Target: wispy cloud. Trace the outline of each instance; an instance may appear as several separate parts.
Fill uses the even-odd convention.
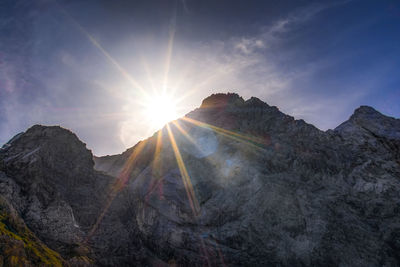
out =
[[[342,93],[332,96],[318,95],[318,88],[305,88],[301,86],[312,85],[306,81],[311,80],[322,70],[347,56],[348,55],[337,55],[333,58],[328,56],[304,64],[295,66],[290,70],[279,64],[294,55],[303,52],[294,47],[286,51],[279,48],[285,40],[298,29],[310,23],[322,12],[330,8],[347,3],[347,1],[332,3],[318,4],[299,9],[271,23],[260,28],[259,33],[251,36],[236,36],[225,42],[217,42],[204,46],[204,50],[199,50],[199,57],[206,54],[210,57],[207,62],[210,72],[207,76],[216,76],[210,88],[216,88],[228,91],[236,91],[246,97],[257,96],[271,104],[279,106],[282,110],[298,118],[302,118],[323,129],[333,128],[348,115],[343,112],[352,109],[363,98],[368,90],[363,84],[358,88],[349,88],[351,93]],[[210,93],[205,86],[202,90],[204,95]],[[225,70],[216,75],[219,70]]]
[[[390,70],[395,68],[396,64],[377,59],[371,67],[353,72],[349,78],[340,68],[356,60],[368,58],[368,51],[350,49],[343,51],[336,51],[341,41],[364,27],[353,25],[338,33],[332,44],[316,38],[320,36],[310,36],[326,14],[348,3],[346,1],[315,3],[308,6],[282,11],[273,19],[260,20],[239,30],[232,31],[218,39],[219,31],[209,28],[210,34],[202,32],[185,35],[180,26],[198,14],[194,2],[183,0],[177,2],[179,12],[167,15],[164,20],[150,29],[132,29],[133,25],[119,32],[120,26],[127,26],[126,21],[120,24],[114,22],[122,17],[114,14],[107,24],[102,12],[99,17],[104,25],[92,25],[86,13],[77,19],[87,34],[83,34],[58,8],[50,6],[43,12],[31,12],[18,7],[15,14],[0,16],[0,26],[15,30],[1,32],[0,55],[0,142],[4,142],[18,131],[24,130],[34,123],[59,124],[72,129],[98,154],[117,153],[152,134],[155,129],[148,129],[144,121],[140,103],[140,93],[121,74],[121,68],[146,90],[152,91],[162,87],[167,83],[168,90],[174,91],[176,96],[183,99],[180,105],[180,116],[199,106],[202,99],[215,92],[237,92],[245,98],[255,96],[297,118],[302,118],[323,129],[332,128],[348,117],[350,112],[365,99],[366,95],[380,86]],[[93,40],[118,64],[120,70],[95,46]],[[182,13],[189,16],[182,23]],[[83,11],[80,5],[75,14]],[[166,28],[160,31],[160,25]],[[321,51],[314,51],[323,46]],[[89,41],[87,35],[93,36]]]

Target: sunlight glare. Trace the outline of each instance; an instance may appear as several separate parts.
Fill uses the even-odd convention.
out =
[[[177,111],[177,104],[175,99],[171,96],[166,93],[158,94],[148,98],[148,100],[145,106],[145,114],[149,123],[149,126],[155,129],[162,128],[166,124],[171,121],[175,120],[178,116]]]

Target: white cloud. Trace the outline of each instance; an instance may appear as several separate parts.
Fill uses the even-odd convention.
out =
[[[340,96],[332,100],[303,95],[298,85],[300,81],[311,80],[319,69],[332,63],[323,60],[302,66],[297,71],[288,71],[282,67],[277,59],[284,59],[299,51],[285,51],[279,47],[287,36],[299,26],[310,21],[314,16],[332,5],[317,5],[301,9],[261,28],[257,35],[235,36],[225,41],[217,41],[187,45],[182,45],[178,42],[174,44],[169,75],[169,86],[177,96],[187,96],[181,104],[180,116],[199,106],[202,99],[215,92],[237,92],[245,98],[256,96],[270,104],[276,105],[290,114],[307,119],[323,128],[329,127],[333,122],[326,123],[327,119],[322,117],[319,122],[317,117],[328,112],[334,113],[333,107],[340,105],[351,106],[358,98],[359,94],[346,98],[345,103],[339,101]],[[129,147],[152,134],[141,119],[141,106],[137,105],[140,96],[124,78],[93,46],[85,53],[83,58],[78,58],[74,52],[61,50],[56,56],[61,69],[51,72],[52,76],[38,71],[41,77],[35,77],[45,88],[34,103],[21,103],[17,95],[8,98],[7,103],[2,108],[8,121],[1,130],[3,135],[13,135],[16,129],[22,130],[33,123],[61,124],[72,129],[98,154],[115,153],[123,150],[123,146]],[[144,88],[161,88],[163,83],[165,60],[161,45],[150,38],[135,36],[133,40],[126,39],[108,51]],[[54,112],[54,108],[70,105],[85,106],[86,110],[71,110],[67,112]],[[150,82],[138,55],[147,60],[152,81]],[[14,69],[11,74],[7,73],[6,77],[11,77],[9,88],[14,88]],[[71,81],[71,77],[77,81]]]
[[[216,91],[234,91],[246,98],[256,96],[266,101],[270,104],[276,105],[289,114],[298,118],[302,118],[311,123],[315,123],[317,127],[324,129],[335,127],[346,115],[343,111],[351,109],[364,94],[356,90],[350,95],[337,95],[332,99],[328,99],[324,96],[307,93],[307,88],[299,88],[298,86],[308,80],[312,80],[317,73],[331,64],[335,64],[331,59],[322,58],[301,66],[295,71],[288,71],[280,66],[274,59],[270,59],[271,54],[279,54],[280,58],[291,57],[291,53],[298,53],[302,51],[284,51],[279,48],[284,39],[299,27],[309,22],[322,11],[338,4],[319,4],[300,9],[262,28],[258,34],[251,36],[236,36],[224,42],[216,42],[206,44],[196,51],[186,51],[195,59],[190,73],[198,73],[190,81],[195,84],[198,79],[196,99],[202,98]],[[341,60],[339,55],[336,60]]]
[[[247,55],[252,53],[259,49],[265,48],[265,45],[263,40],[254,38],[242,38],[233,46],[237,49],[243,53]]]

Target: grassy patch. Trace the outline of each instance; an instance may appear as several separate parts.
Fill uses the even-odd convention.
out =
[[[0,265],[9,266],[64,266],[64,261],[58,253],[50,249],[35,236],[26,226],[23,221],[2,197],[0,195],[0,255],[3,255],[0,259]]]

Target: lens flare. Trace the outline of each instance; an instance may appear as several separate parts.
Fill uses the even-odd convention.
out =
[[[156,94],[152,96],[147,98],[144,105],[145,105],[144,114],[147,120],[150,127],[156,129],[162,128],[165,124],[178,118],[177,105],[176,101],[173,96],[166,93]]]

